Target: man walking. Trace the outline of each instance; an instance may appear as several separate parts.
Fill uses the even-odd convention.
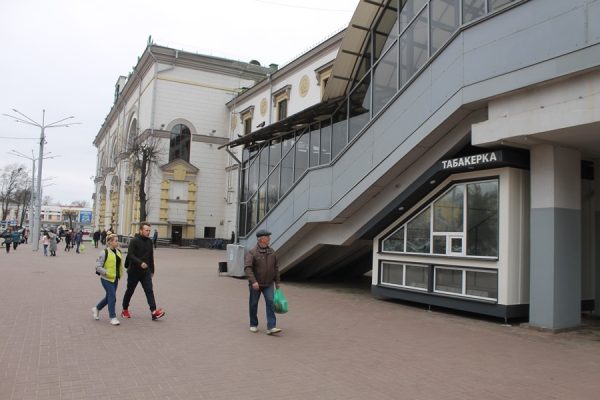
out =
[[[256,233],[257,239],[257,244],[246,254],[245,261],[245,271],[249,281],[249,303],[250,331],[254,333],[258,331],[258,319],[257,315],[259,298],[262,292],[266,305],[267,334],[272,335],[283,331],[276,327],[276,318],[273,306],[274,293],[273,282],[278,289],[280,285],[280,276],[277,258],[273,249],[269,246],[271,233],[265,230],[260,230]]]
[[[157,247],[158,232],[155,228],[152,240],[153,241],[154,249],[158,248]]]
[[[142,286],[151,312],[152,321],[164,316],[165,312],[159,308],[157,309],[154,296],[152,280],[155,269],[153,254],[153,244],[150,238],[151,225],[147,222],[141,222],[139,226],[139,231],[129,243],[127,258],[125,264],[128,271],[127,288],[122,302],[123,310],[121,314],[123,318],[132,318],[128,309],[131,298],[139,282]]]

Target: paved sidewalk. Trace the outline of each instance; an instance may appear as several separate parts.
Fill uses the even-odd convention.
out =
[[[93,267],[98,251],[89,244],[82,254],[59,252],[57,257],[44,257],[26,245],[9,254],[0,253],[0,303],[3,311],[0,326],[0,399],[183,399],[248,400],[343,399],[347,400],[406,399],[530,399],[600,399],[600,336],[596,329],[555,334],[471,318],[371,298],[367,287],[352,288],[331,284],[282,283],[291,311],[277,320],[284,332],[278,337],[265,336],[264,302],[260,302],[261,333],[248,332],[246,281],[217,275],[217,262],[226,260],[225,251],[158,249],[155,291],[158,305],[167,311],[164,319],[152,322],[142,289],[138,286],[130,309],[134,317],[113,328],[109,323],[105,309],[99,322],[92,319],[91,308],[104,294]],[[123,283],[118,289],[118,312],[124,289]]]

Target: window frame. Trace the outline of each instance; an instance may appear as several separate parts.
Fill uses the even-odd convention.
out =
[[[392,227],[384,236],[379,239],[378,248],[379,253],[413,256],[463,258],[489,260],[498,260],[500,252],[500,218],[498,218],[497,241],[498,248],[496,256],[471,255],[467,254],[467,205],[467,185],[476,183],[497,182],[497,209],[499,215],[500,213],[500,175],[495,175],[470,179],[458,179],[452,180],[446,185],[438,191],[428,197],[425,202]],[[434,217],[433,206],[435,202],[451,190],[458,185],[465,185],[463,200],[463,232],[439,232],[433,230]],[[408,234],[407,227],[409,223],[420,216],[427,208],[431,209],[429,217],[430,221],[430,248],[428,253],[408,252],[407,247]],[[404,229],[404,242],[403,246],[404,251],[390,250],[384,250],[384,242],[393,235],[400,229]],[[446,236],[446,253],[434,253],[434,236]],[[462,248],[461,252],[451,252],[451,239],[462,239]]]

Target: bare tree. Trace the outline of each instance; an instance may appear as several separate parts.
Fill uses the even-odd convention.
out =
[[[27,179],[27,170],[25,166],[16,163],[5,166],[2,174],[0,177],[0,194],[2,210],[2,220],[7,220],[9,204],[15,202],[14,196],[19,189],[24,186]]]
[[[21,188],[16,192],[14,197],[18,207],[21,211],[20,217],[19,226],[23,226],[25,218],[29,208],[31,200],[31,189],[27,186],[29,186],[26,181],[26,186]],[[31,220],[29,223],[31,224]]]
[[[139,176],[138,197],[140,205],[140,221],[146,221],[148,212],[147,205],[149,200],[146,191],[146,183],[150,176],[152,168],[157,166],[162,153],[160,146],[160,139],[155,136],[143,135],[132,140],[132,142],[129,147],[134,173]]]
[[[54,199],[50,196],[44,196],[42,199],[42,205],[53,205],[54,203]]]
[[[74,219],[76,222],[76,217],[78,216],[78,212],[77,210],[69,209],[63,209],[62,214],[63,214],[63,218],[66,217],[68,218],[69,224],[69,229],[73,230],[73,223]]]
[[[85,208],[89,207],[89,202],[86,200],[76,200],[78,201],[73,201],[71,202],[71,206]]]

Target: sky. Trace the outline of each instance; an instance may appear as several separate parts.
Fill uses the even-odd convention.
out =
[[[43,160],[43,194],[62,204],[85,200],[92,204],[97,151],[92,143],[112,105],[115,84],[119,76],[129,74],[142,54],[150,36],[155,44],[193,52],[244,61],[257,60],[263,65],[274,63],[282,66],[348,25],[359,0],[230,0],[226,1],[190,0],[157,1],[153,0],[28,0],[0,2],[0,168],[13,163],[25,164],[31,174],[32,161],[7,154],[13,150],[38,158],[41,128],[18,123],[3,114],[19,116],[13,108],[41,124],[44,109],[46,124],[72,116],[68,121],[79,123],[68,127],[59,127],[45,130],[44,153],[57,158]]]

